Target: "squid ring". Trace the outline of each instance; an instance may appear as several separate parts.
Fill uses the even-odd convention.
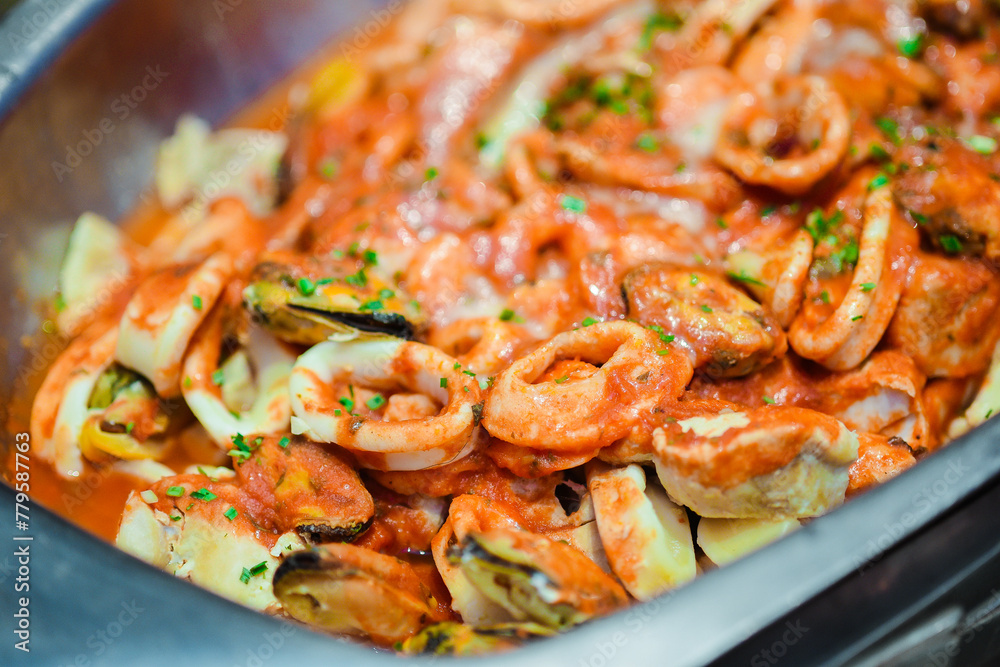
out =
[[[227,255],[218,252],[197,266],[172,267],[152,274],[138,288],[129,302],[121,321],[115,357],[117,361],[147,377],[161,397],[168,398],[180,395],[181,363],[190,341],[203,320],[228,283],[233,270],[231,261]]]
[[[482,411],[479,385],[453,358],[432,347],[418,343],[394,340],[322,342],[302,355],[293,368],[289,384],[293,414],[305,424],[304,435],[314,441],[334,443],[352,451],[363,466],[383,470],[419,470],[449,463],[470,453],[474,445],[478,418]],[[387,389],[402,386],[428,396],[444,405],[440,413],[434,417],[388,422],[359,415],[338,401],[330,386],[345,383]]]
[[[234,414],[223,400],[224,386],[221,390],[213,378],[218,371],[224,334],[224,320],[227,309],[216,308],[196,335],[184,360],[182,391],[185,400],[191,411],[216,443],[227,448],[233,437],[240,433],[269,434],[288,430],[291,408],[288,393],[288,380],[294,359],[274,338],[259,328],[251,326],[245,349],[245,353],[256,372],[256,395],[248,410]]]
[[[817,361],[832,370],[848,370],[860,364],[877,345],[889,325],[902,292],[901,282],[891,278],[889,274],[900,269],[892,265],[893,258],[899,255],[892,241],[892,228],[893,206],[889,187],[883,186],[870,193],[865,203],[865,223],[861,234],[859,258],[847,295],[834,312],[824,321],[816,323],[815,318],[803,311],[794,320],[789,331],[789,340],[794,350],[802,356]],[[875,285],[874,289],[868,290],[866,286]]]
[[[535,449],[570,452],[607,445],[625,436],[643,415],[662,401],[678,398],[692,376],[692,363],[685,352],[662,343],[657,334],[634,323],[615,320],[559,334],[530,354],[518,360],[498,376],[484,408],[483,425],[491,435],[514,444]],[[556,360],[574,358],[601,366],[591,376],[581,379],[534,383]]]
[[[793,196],[803,194],[838,165],[847,151],[851,132],[851,124],[848,109],[842,97],[822,77],[807,76],[799,79],[803,92],[803,100],[795,112],[798,121],[818,120],[821,126],[821,138],[817,146],[801,156],[773,157],[767,154],[767,146],[762,146],[751,135],[759,113],[757,97],[750,95],[738,95],[729,110],[716,150],[715,158],[745,182],[771,187]]]

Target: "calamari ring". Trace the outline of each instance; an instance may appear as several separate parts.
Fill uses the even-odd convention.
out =
[[[459,320],[431,331],[428,342],[435,347],[441,349],[455,357],[465,368],[484,374],[494,374],[507,367],[514,358],[528,345],[534,340],[525,327],[492,317]]]
[[[291,406],[288,394],[288,379],[295,359],[269,333],[251,325],[244,350],[256,372],[256,395],[249,410],[233,413],[222,399],[223,391],[213,379],[218,368],[225,335],[225,319],[233,314],[228,308],[215,308],[197,333],[184,360],[182,394],[189,408],[216,443],[228,450],[233,436],[240,434],[268,434],[287,431],[291,415]]]
[[[152,274],[139,286],[129,302],[120,323],[115,359],[149,379],[160,397],[169,398],[180,395],[181,363],[189,342],[215,302],[228,284],[233,271],[231,259],[223,253],[217,253],[198,265],[175,266]]]
[[[464,373],[455,359],[432,347],[418,343],[394,340],[322,342],[299,357],[292,371],[289,384],[293,414],[305,424],[304,434],[313,441],[334,443],[354,452],[362,466],[382,470],[418,470],[445,464],[463,457],[473,449],[480,410],[481,391],[476,380]],[[390,389],[401,386],[429,396],[445,406],[435,417],[388,422],[361,416],[339,403],[330,386],[338,383],[347,383],[382,389]]]
[[[62,478],[77,478],[84,470],[79,442],[80,434],[91,412],[88,408],[89,399],[98,380],[111,361],[119,331],[113,327],[98,335],[85,335],[73,341],[51,367],[36,394],[31,413],[30,430],[35,436],[34,450],[42,460],[50,462]]]
[[[799,157],[772,157],[767,154],[767,145],[762,146],[753,137],[755,124],[762,113],[757,96],[746,94],[737,96],[727,113],[715,154],[716,159],[746,183],[769,186],[792,196],[804,194],[838,165],[846,154],[851,134],[851,123],[848,109],[841,95],[820,76],[807,76],[785,81],[785,85],[799,86],[803,89],[802,102],[798,105],[794,114],[799,125],[815,119],[823,126],[818,145]],[[773,141],[775,137],[767,137],[767,141]]]
[[[894,223],[895,214],[889,187],[883,186],[871,192],[865,202],[864,226],[861,234],[859,257],[850,286],[843,301],[826,320],[819,322],[803,310],[792,323],[788,336],[792,347],[799,355],[818,362],[832,370],[846,370],[856,367],[873,351],[888,327],[902,292],[902,281],[897,274],[905,273],[908,263],[902,259],[901,234],[894,234],[893,229],[899,222]]]
[[[575,452],[609,444],[626,435],[641,416],[662,401],[679,397],[693,374],[691,361],[683,351],[666,349],[657,334],[634,323],[617,321],[597,324],[559,334],[533,352],[518,360],[497,377],[484,409],[483,425],[493,437],[524,447],[563,452]],[[533,384],[557,360],[574,358],[600,366],[590,377]]]

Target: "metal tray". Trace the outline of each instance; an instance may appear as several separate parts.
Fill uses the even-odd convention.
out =
[[[357,24],[377,26],[399,5],[362,0],[352,2],[237,0],[25,0],[6,15],[0,27],[0,327],[0,404],[5,408],[55,348],[25,352],[18,340],[41,324],[30,304],[51,292],[70,224],[82,210],[94,210],[113,219],[127,212],[148,182],[155,147],[186,110],[218,123],[259,94],[333,36]],[[860,664],[988,665],[1000,651],[1000,539],[1000,421],[994,420],[892,481],[767,548],[664,597],[511,654],[458,663],[581,666],[735,664],[765,665]],[[252,665],[303,664],[399,665],[396,657],[257,614],[169,576],[119,551],[36,505],[31,505],[29,531],[15,530],[15,491],[0,483],[0,664],[175,665],[180,657],[192,664]],[[15,649],[15,612],[22,596],[30,597],[30,654]],[[19,575],[15,548],[30,544],[30,592],[16,592]],[[4,429],[1,454],[9,452],[16,435]]]

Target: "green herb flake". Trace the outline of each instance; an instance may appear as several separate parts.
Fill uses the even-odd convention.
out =
[[[351,398],[343,397],[338,398],[338,402],[346,408],[348,412],[353,411],[354,407],[354,402]]]
[[[178,486],[170,486],[166,492],[167,497],[180,497],[184,495],[185,491],[184,487]]]
[[[370,312],[378,311],[384,309],[384,303],[380,300],[372,300],[364,303],[359,306],[359,311],[372,311]]]
[[[700,307],[701,310],[706,313],[710,313],[714,312],[712,308],[705,304],[702,304]]]
[[[725,220],[721,217],[720,217],[716,219],[716,224],[719,228],[723,230],[727,230],[728,229],[728,225]]]
[[[938,238],[942,248],[947,252],[953,254],[961,252],[963,248],[961,240],[957,237],[953,235],[943,235]]]
[[[879,173],[869,182],[868,186],[868,191],[873,191],[886,185],[890,182],[888,176],[884,173]]]
[[[762,217],[767,217],[771,215],[777,211],[777,206],[771,205],[761,210],[760,215]]]
[[[700,282],[700,278],[695,274],[692,273],[690,276],[690,280],[689,281],[691,286],[695,286]]]
[[[880,162],[884,162],[890,160],[890,154],[878,144],[873,142],[869,148],[869,156],[873,159]]]
[[[861,288],[863,292],[870,292],[876,288],[876,284],[872,282],[861,283]]]
[[[368,409],[373,411],[377,410],[386,404],[386,400],[380,393],[376,393],[376,394],[366,401],[365,404],[368,408]]]
[[[203,306],[203,302],[202,298],[198,295],[192,295],[192,305],[195,310],[202,310]]]
[[[643,151],[651,153],[656,151],[659,147],[657,140],[649,133],[647,132],[640,135],[636,142],[636,146]]]
[[[287,437],[282,437],[278,444],[282,448],[286,448],[288,447],[290,443],[290,439]]]
[[[435,167],[429,167],[425,173],[425,181],[430,181],[435,179],[439,175],[439,170]]]
[[[363,252],[362,258],[365,263],[370,266],[378,265],[378,256],[376,251],[370,249]]]
[[[820,294],[819,298],[822,303],[827,304],[831,303],[829,292],[827,290],[823,290]]]
[[[510,321],[514,319],[515,315],[514,311],[508,308],[504,308],[499,315],[499,320],[505,322]]]
[[[765,283],[747,274],[745,270],[741,270],[740,272],[727,272],[727,276],[734,280],[750,285],[765,286]]]
[[[776,404],[776,401],[772,398],[768,396],[762,396],[764,403],[768,405],[772,405]]]
[[[569,378],[567,374],[563,376],[554,380],[555,384],[562,384],[566,382]]]
[[[443,388],[447,388],[448,386],[448,379],[445,377],[441,377],[440,380],[440,387]]]
[[[995,153],[998,147],[998,142],[994,138],[982,135],[974,135],[964,140],[965,145],[976,152],[985,155],[989,155]]]
[[[582,320],[581,325],[584,327],[588,327],[592,325],[597,323],[596,319],[592,317],[587,317]]]
[[[574,196],[563,194],[560,198],[560,205],[564,210],[580,214],[584,214],[587,209],[587,204],[584,200]]]
[[[235,507],[230,506],[223,515],[230,521],[234,521],[237,517],[239,513],[238,512]]]
[[[920,32],[910,37],[901,39],[897,44],[898,52],[905,57],[912,59],[919,55],[923,46],[923,36]]]
[[[217,498],[218,496],[204,487],[198,490],[191,493],[191,497],[205,502],[209,502]]]
[[[645,22],[637,46],[638,50],[643,52],[649,51],[652,47],[658,34],[663,31],[678,31],[683,24],[683,20],[676,13],[664,13],[658,12],[651,15]]]
[[[901,138],[899,134],[899,128],[897,122],[887,117],[880,117],[874,120],[875,124],[883,134],[895,144],[898,145],[901,143]]]
[[[368,280],[364,269],[360,269],[356,274],[349,275],[344,278],[345,282],[349,285],[357,287],[363,287],[367,285]]]
[[[221,369],[217,369],[212,373],[211,378],[212,382],[217,386],[222,386],[224,382],[225,377],[224,373]]]
[[[310,296],[314,294],[316,290],[316,284],[311,279],[303,277],[297,281],[298,291],[304,296]]]
[[[669,354],[669,350],[663,349],[659,350],[657,350],[656,353],[659,356],[665,356]]]
[[[858,321],[862,319],[863,319],[864,316],[862,315],[858,315],[851,318],[851,321]]]

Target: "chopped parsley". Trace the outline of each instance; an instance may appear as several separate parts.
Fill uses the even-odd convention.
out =
[[[203,302],[202,298],[198,295],[192,295],[192,305],[195,310],[202,310]]]
[[[673,32],[678,30],[683,26],[683,21],[680,16],[673,12],[669,13],[656,12],[649,17],[644,23],[637,47],[639,51],[649,51],[652,47],[658,34],[664,31],[669,31]]]
[[[170,486],[166,492],[167,497],[180,497],[184,495],[185,491],[184,487],[178,486]]]
[[[297,281],[298,291],[304,296],[310,296],[314,294],[316,290],[316,284],[311,279],[303,277]]]
[[[827,290],[823,290],[820,294],[819,298],[822,303],[826,304],[830,304],[831,302],[829,293]]]
[[[768,396],[762,396],[763,400],[765,404],[772,405],[776,404],[776,401],[772,398]]]
[[[961,252],[963,248],[961,240],[957,237],[953,235],[943,235],[938,238],[942,248],[947,252],[953,254]]]
[[[887,117],[880,117],[874,120],[875,124],[883,134],[895,144],[898,145],[901,143],[901,138],[899,132],[899,127],[897,122]]]
[[[839,210],[834,211],[829,218],[825,217],[822,209],[817,208],[808,214],[804,227],[817,245],[827,238],[839,225],[843,218],[843,213]]]
[[[965,145],[976,152],[985,155],[989,155],[995,153],[998,147],[998,142],[994,138],[982,135],[974,135],[964,140]]]
[[[636,146],[642,150],[651,153],[656,151],[659,147],[657,140],[648,132],[643,132],[636,141]]]
[[[702,304],[700,307],[701,310],[706,313],[710,313],[714,312],[712,308],[705,304]]]
[[[212,383],[218,386],[223,385],[225,377],[224,373],[221,369],[217,369],[212,373],[211,377]]]
[[[851,318],[851,320],[852,322],[861,320],[865,316],[861,315],[857,315]]]
[[[879,173],[869,182],[868,187],[868,191],[873,191],[886,185],[889,183],[889,177],[884,173]]]
[[[690,276],[690,281],[689,281],[691,286],[696,286],[700,281],[699,277],[695,274],[692,273]]]
[[[751,285],[762,286],[766,285],[763,282],[747,274],[745,270],[741,270],[739,273],[733,272],[727,272],[727,276],[734,280]]]
[[[223,515],[230,521],[235,520],[239,514],[235,507],[230,506]]]
[[[560,198],[560,205],[564,210],[580,214],[584,214],[587,209],[587,204],[585,200],[571,195],[562,194]]]
[[[240,577],[240,581],[247,584],[252,577],[262,575],[268,568],[267,561],[263,561],[248,569],[243,567]]]
[[[364,303],[359,306],[359,311],[372,311],[372,312],[384,309],[383,301],[377,300],[372,300]]]
[[[598,322],[597,321],[596,319],[592,317],[587,317],[582,320],[581,325],[584,327],[588,327]]]
[[[345,397],[340,397],[337,401],[347,409],[349,413],[353,411],[355,403],[351,398]]]
[[[861,283],[861,288],[863,292],[869,292],[875,289],[876,284],[872,282]]]
[[[282,437],[278,444],[282,448],[286,448],[288,447],[290,443],[290,439],[287,437]]]
[[[218,496],[204,487],[198,490],[191,493],[191,497],[205,502],[209,502],[217,498]]]
[[[425,181],[429,181],[433,180],[438,176],[439,172],[437,168],[432,166],[427,169],[425,173]]]
[[[440,380],[440,387],[443,388],[447,388],[448,386],[448,379],[445,377],[441,377]]]
[[[725,220],[721,217],[720,217],[716,219],[716,224],[720,229],[724,230],[728,229],[728,225]]]
[[[360,269],[356,274],[348,275],[344,279],[347,284],[357,287],[363,287],[367,285],[368,280],[366,275],[364,269]]]
[[[565,382],[569,379],[568,375],[565,375],[561,377],[554,380],[555,384],[561,384]]]
[[[901,39],[897,44],[898,52],[905,57],[912,59],[919,55],[923,46],[923,35],[919,32],[910,37]]]
[[[378,409],[385,405],[386,400],[380,393],[376,393],[376,394],[366,401],[365,404],[368,408],[368,409],[373,411]]]
[[[663,349],[655,351],[657,352],[655,353],[660,356],[665,356],[669,354],[669,350]]]
[[[515,315],[514,311],[508,308],[504,308],[498,316],[500,320],[505,322],[510,321],[514,319]]]
[[[362,258],[366,265],[372,266],[378,264],[378,256],[376,251],[369,249],[362,254]]]

